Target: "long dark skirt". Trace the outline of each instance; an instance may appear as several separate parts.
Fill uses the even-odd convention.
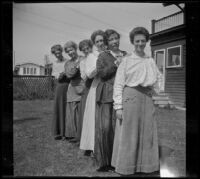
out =
[[[113,124],[115,117],[115,113],[113,107],[113,103],[97,103],[96,108],[95,127],[95,139],[94,156],[96,160],[96,164],[100,167],[104,166],[108,166],[111,165],[112,152],[113,148],[114,132],[113,128]]]
[[[57,83],[56,89],[55,92],[54,104],[53,113],[52,128],[52,132],[54,137],[61,136],[65,136],[65,125],[66,107],[66,95],[68,87],[68,83]]]
[[[66,124],[65,135],[66,137],[70,137],[75,138],[77,135],[77,130],[79,125],[80,119],[79,121],[80,115],[80,101],[76,101],[74,102],[67,102],[66,113]]]
[[[85,105],[87,97],[89,90],[90,89],[86,89],[85,88],[84,93],[81,98],[80,105],[81,110],[80,108],[80,113],[79,122],[77,128],[77,137],[76,137],[78,141],[80,141],[82,129],[83,118],[85,107]]]
[[[112,164],[115,168],[115,171],[121,174],[127,175],[132,174],[139,172],[150,173],[159,170],[159,155],[158,146],[157,127],[155,117],[155,110],[153,102],[152,97],[148,95],[148,88],[138,87],[133,88],[125,87],[123,93],[123,119],[121,123],[117,118],[116,125],[115,136],[113,148]]]

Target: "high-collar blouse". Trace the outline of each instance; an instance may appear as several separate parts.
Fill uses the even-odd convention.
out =
[[[125,55],[126,57],[127,53],[126,51],[122,51],[120,50],[118,54],[115,53],[110,50],[110,52],[116,59],[115,63],[117,66],[118,67]]]
[[[52,63],[53,64],[52,71],[52,76],[55,76],[56,79],[59,77],[60,73],[64,72],[65,70],[64,66],[65,68],[65,64],[67,60],[65,58],[63,61],[59,61],[57,60]]]
[[[136,53],[131,53],[124,58],[120,64],[117,71],[114,84],[113,101],[114,99],[114,109],[122,109],[122,96],[123,90],[125,86],[131,87],[135,87],[139,85],[145,87],[149,86],[153,87],[154,91],[158,93],[162,89],[163,83],[163,76],[160,72],[153,58],[150,57],[146,55],[144,57],[140,57],[135,54]]]

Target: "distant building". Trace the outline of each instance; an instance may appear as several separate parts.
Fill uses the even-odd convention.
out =
[[[54,64],[50,63],[49,64],[45,64],[45,75],[47,76],[51,76],[52,74],[52,65]]]
[[[152,54],[155,60],[158,67],[164,76],[164,86],[163,93],[166,93],[169,97],[170,101],[177,106],[181,106],[185,107],[185,82],[186,60],[186,42],[185,27],[186,29],[185,20],[185,16],[184,11],[180,11],[169,16],[156,20],[152,20],[152,34],[150,35]]]
[[[20,65],[16,65],[14,68],[13,75],[19,75],[19,73]]]
[[[30,75],[37,76],[41,76],[45,75],[45,68],[44,66],[33,63],[27,62],[29,63],[24,63],[16,65],[14,70],[14,74],[17,75]]]

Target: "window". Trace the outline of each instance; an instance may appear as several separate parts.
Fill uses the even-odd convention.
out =
[[[181,46],[176,46],[168,48],[167,49],[167,68],[181,67],[181,57],[182,59],[181,54]]]
[[[33,68],[30,69],[30,74],[33,74]]]
[[[24,66],[23,70],[23,74],[26,74],[26,68]]]
[[[27,68],[27,74],[29,74],[29,68]]]
[[[156,50],[155,53],[155,58],[154,56],[155,60],[155,61],[161,73],[164,73],[165,63],[165,50],[161,49],[163,50]]]
[[[34,68],[34,74],[36,74],[36,68]]]

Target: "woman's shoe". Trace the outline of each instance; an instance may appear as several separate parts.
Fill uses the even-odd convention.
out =
[[[54,139],[57,140],[61,140],[62,138],[62,136],[55,136]]]
[[[75,143],[79,141],[75,138],[69,140],[70,143]]]
[[[99,167],[99,168],[95,170],[98,172],[108,172],[109,171],[109,167],[107,166],[101,166],[103,167]]]
[[[64,136],[63,135],[61,139],[62,141],[66,140],[66,137]]]
[[[115,171],[115,167],[111,166],[108,166],[109,171],[113,171],[111,172]]]
[[[74,138],[72,137],[65,137],[66,140],[69,141]]]
[[[90,156],[92,151],[88,150],[87,149],[84,153],[84,156]]]

